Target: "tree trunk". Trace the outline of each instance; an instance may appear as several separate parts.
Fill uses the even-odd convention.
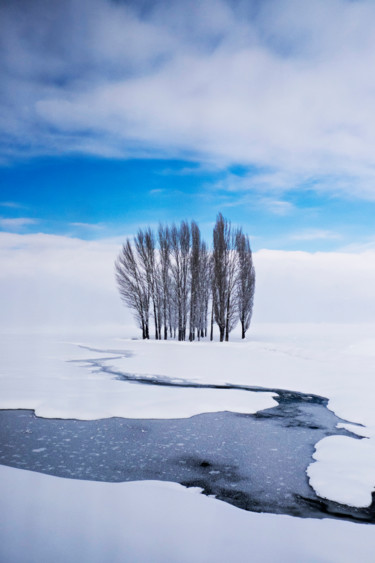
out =
[[[226,308],[226,313],[225,332],[225,341],[229,341],[229,328],[230,310],[230,296],[228,291],[228,294]]]
[[[219,327],[220,333],[220,342],[223,342],[224,341],[225,331],[225,327],[221,326]]]
[[[158,319],[157,315],[155,301],[153,305],[154,315],[155,333],[155,338],[156,340],[160,339],[158,337]]]

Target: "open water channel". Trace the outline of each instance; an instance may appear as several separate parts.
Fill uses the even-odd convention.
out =
[[[202,414],[187,419],[149,420],[113,418],[90,421],[50,419],[39,418],[31,410],[0,410],[0,464],[67,478],[113,482],[144,480],[163,480],[201,488],[204,494],[211,495],[245,510],[287,514],[303,517],[331,517],[371,523],[375,523],[375,502],[367,509],[358,509],[320,499],[309,485],[306,470],[312,459],[315,444],[326,436],[338,434],[352,435],[336,426],[340,419],[327,409],[326,398],[276,389],[267,389],[238,386],[224,386],[228,388],[277,393],[278,406],[251,415],[226,412]],[[134,384],[175,385],[165,379],[141,380],[135,377]],[[179,382],[178,386],[216,387]],[[128,381],[130,375],[113,374]]]

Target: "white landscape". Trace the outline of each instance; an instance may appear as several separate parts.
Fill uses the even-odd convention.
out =
[[[375,559],[375,76],[374,0],[104,0],[11,0],[0,4],[0,563],[373,563]],[[199,338],[215,325],[214,338]],[[168,330],[179,339],[160,340]]]
[[[110,304],[107,316],[98,313],[97,322],[90,327],[49,327],[30,323],[26,329],[16,325],[17,315],[8,316],[1,330],[1,409],[33,409],[38,417],[91,420],[111,417],[148,418],[182,418],[205,412],[226,411],[252,413],[275,406],[276,392],[261,394],[238,390],[186,388],[140,385],[119,380],[95,366],[93,360],[113,371],[147,378],[155,376],[198,383],[256,386],[269,389],[285,389],[320,395],[329,399],[328,407],[348,423],[341,423],[363,439],[345,436],[328,437],[316,444],[316,451],[306,471],[310,484],[321,497],[356,507],[370,506],[375,483],[375,427],[374,402],[375,326],[366,322],[338,323],[328,308],[320,323],[264,323],[261,318],[281,281],[277,260],[266,263],[268,272],[272,268],[274,284],[268,296],[259,282],[259,306],[255,310],[255,318],[245,343],[234,334],[231,342],[162,342],[134,340],[139,331],[133,324],[109,326],[111,315],[123,314],[111,276],[112,248],[105,245],[101,260],[91,253],[90,242],[79,244],[81,264],[103,272],[101,288],[95,275],[88,289]],[[255,561],[372,561],[375,545],[374,525],[327,519],[312,519],[270,514],[255,514],[202,495],[200,490],[185,488],[178,484],[153,481],[122,483],[104,483],[67,479],[1,466],[1,488],[2,510],[0,533],[1,560],[14,562],[83,561],[249,561],[249,552]],[[21,260],[9,260],[9,238],[3,237],[2,255],[7,268],[2,275],[2,285],[15,304],[17,296],[24,295],[25,304],[18,301],[17,310],[26,304],[27,287],[53,286],[54,266],[60,259],[59,252],[48,251],[48,236],[43,247],[49,258],[37,273],[31,271],[22,278],[22,291],[13,282],[13,276],[40,252],[41,236],[35,245],[32,238],[20,238],[14,252]],[[333,288],[332,301],[351,281],[346,278],[342,288],[339,276],[320,263],[316,275],[328,279]],[[38,296],[40,308],[64,308],[68,287],[65,294]],[[309,271],[305,281],[284,296],[292,306],[300,300],[311,280]],[[85,277],[77,274],[75,293],[68,295],[79,308]],[[363,296],[354,289],[347,294],[348,310],[354,310]],[[261,258],[254,254],[259,278],[265,275]],[[77,255],[77,247],[63,253],[67,264]],[[308,306],[298,314],[311,318]],[[352,255],[343,253],[340,259],[350,261]],[[34,288],[27,298],[37,298]],[[353,269],[350,274],[356,278],[359,272]],[[312,254],[301,258],[314,260]],[[311,292],[310,300],[319,298]],[[281,314],[276,306],[273,315]]]

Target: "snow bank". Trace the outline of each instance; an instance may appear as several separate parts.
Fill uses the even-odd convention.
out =
[[[110,374],[102,372],[88,360],[99,360],[103,366],[114,371],[145,376],[159,375],[173,379],[180,378],[201,383],[216,384],[229,383],[287,389],[324,396],[329,399],[329,408],[346,421],[363,425],[345,424],[350,430],[369,439],[362,440],[330,438],[318,444],[315,459],[307,472],[313,487],[319,495],[338,502],[346,502],[354,506],[368,506],[375,483],[375,465],[373,455],[375,439],[375,389],[373,343],[374,325],[258,325],[253,326],[246,342],[234,341],[227,343],[196,342],[192,343],[162,342],[121,339],[122,329],[106,334],[90,333],[75,335],[65,334],[63,339],[52,335],[2,335],[0,342],[1,369],[0,374],[0,408],[31,408],[40,416],[88,419],[114,416],[155,418],[184,417],[199,413],[226,410],[251,413],[275,405],[272,394],[256,394],[240,391],[142,386],[116,380]],[[91,350],[78,347],[77,342],[89,346]]]
[[[85,420],[106,418],[115,416],[129,418],[184,418],[206,412],[230,411],[244,413],[252,413],[278,405],[272,393],[256,393],[237,390],[205,389],[185,388],[149,385],[138,385],[117,380],[113,376],[100,372],[98,367],[92,367],[92,362],[86,362],[87,357],[95,362],[104,360],[107,365],[115,362],[117,350],[113,351],[113,347],[121,348],[121,343],[101,339],[101,345],[110,352],[99,352],[56,340],[54,336],[30,335],[3,335],[0,347],[0,357],[2,357],[2,368],[0,374],[0,408],[5,409],[21,408],[34,410],[38,416],[49,418],[72,418]],[[130,341],[125,347],[133,347]],[[179,373],[175,364],[175,376]],[[124,358],[125,363],[132,358]]]
[[[64,479],[16,469],[0,466],[0,496],[2,500],[2,510],[0,524],[0,561],[23,563],[100,563],[104,561],[142,563],[149,561],[155,563],[226,563],[230,561],[246,563],[250,560],[260,563],[273,563],[277,561],[300,562],[351,563],[355,561],[372,563],[375,550],[375,537],[372,527],[334,520],[301,519],[283,516],[250,513],[211,498],[206,497],[176,484],[158,482],[104,483]]]
[[[310,484],[321,497],[334,500],[343,504],[359,507],[368,507],[372,502],[371,493],[375,491],[374,469],[375,465],[375,440],[364,440],[360,441],[344,436],[330,436],[320,441],[316,446],[316,450],[313,456],[319,463],[312,463],[307,470]]]

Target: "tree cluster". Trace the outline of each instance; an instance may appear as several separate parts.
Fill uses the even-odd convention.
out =
[[[115,263],[116,277],[121,297],[134,314],[144,339],[150,338],[150,319],[153,318],[156,339],[178,338],[179,341],[200,339],[209,336],[212,341],[214,321],[219,327],[220,341],[228,341],[230,332],[240,321],[243,339],[251,321],[255,283],[255,273],[249,239],[240,229],[232,229],[231,224],[219,213],[213,232],[213,245],[211,251],[202,239],[199,227],[194,221],[190,224],[184,221],[178,226],[160,226],[156,234],[150,228],[140,229],[132,242],[127,239]],[[210,331],[208,321],[210,315]]]

